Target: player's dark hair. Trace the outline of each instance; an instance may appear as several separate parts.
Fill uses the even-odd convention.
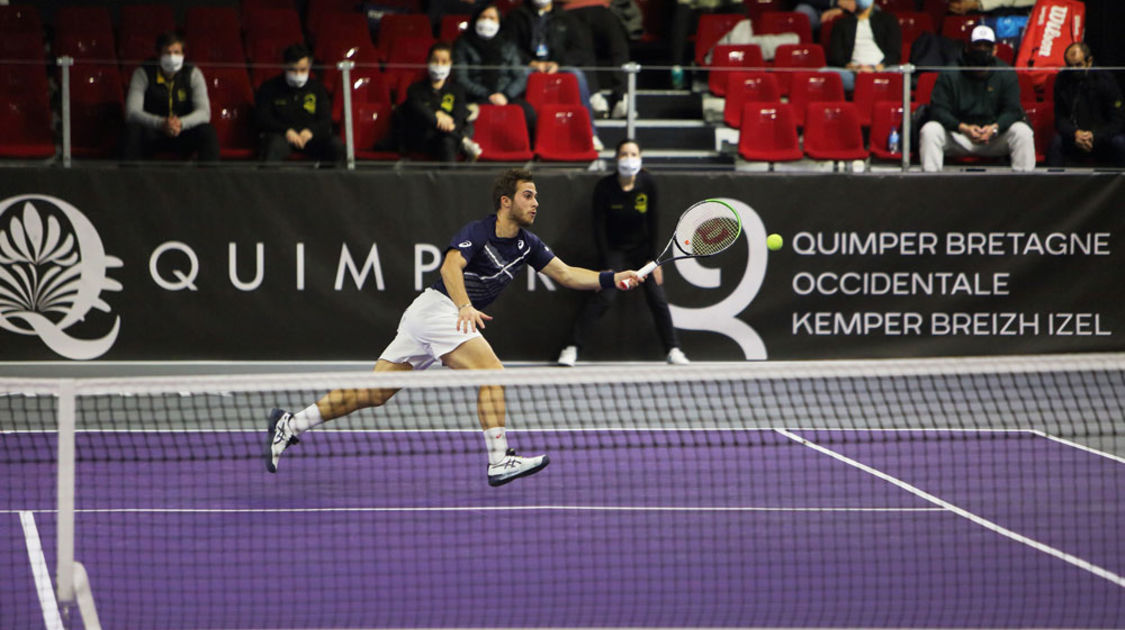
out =
[[[621,149],[627,144],[632,144],[636,145],[639,153],[642,152],[642,147],[636,139],[630,138],[625,138],[618,142],[615,151],[615,157],[620,155]]]
[[[513,168],[503,172],[496,178],[493,188],[493,193],[494,209],[499,210],[501,197],[506,196],[513,199],[519,182],[534,182],[532,173],[528,169]]]
[[[287,65],[294,64],[307,57],[311,60],[312,54],[306,45],[300,43],[296,43],[285,48],[282,53],[282,57],[283,63]]]
[[[175,31],[168,31],[158,35],[155,41],[155,50],[158,54],[162,52],[163,49],[176,43],[180,43],[182,47],[186,48],[186,43],[182,35]]]

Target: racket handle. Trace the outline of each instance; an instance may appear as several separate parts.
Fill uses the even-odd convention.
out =
[[[651,261],[645,265],[637,271],[637,275],[642,279],[646,277],[657,267],[657,263],[655,261]]]

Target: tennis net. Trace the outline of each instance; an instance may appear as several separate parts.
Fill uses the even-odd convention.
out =
[[[714,627],[1120,627],[1125,610],[1125,354],[989,359],[731,364],[666,367],[523,368],[496,372],[271,375],[124,379],[0,379],[1,627],[134,628]],[[364,409],[303,434],[280,458],[277,475],[265,472],[266,416],[274,406],[298,411],[336,389],[402,388],[385,406]],[[550,454],[549,468],[497,488],[487,484],[485,441],[477,421],[479,387],[503,386],[510,444],[524,454]]]

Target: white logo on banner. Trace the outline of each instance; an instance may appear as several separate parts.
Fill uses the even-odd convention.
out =
[[[716,304],[701,308],[688,308],[670,305],[674,325],[679,329],[710,331],[724,335],[737,342],[747,360],[767,359],[767,352],[763,341],[756,331],[738,317],[750,304],[756,296],[764,280],[767,262],[766,233],[762,220],[750,206],[736,199],[720,198],[736,210],[741,217],[744,237],[748,240],[749,254],[743,276],[731,294]],[[721,270],[704,267],[695,259],[681,259],[674,262],[679,273],[690,283],[703,289],[713,289],[721,286]]]
[[[95,227],[76,207],[58,198],[42,195],[23,195],[0,201],[0,329],[23,335],[37,335],[51,350],[67,358],[81,360],[96,358],[110,349],[116,340],[120,326],[120,316],[116,318],[111,330],[99,339],[79,339],[64,333],[67,328],[83,320],[93,307],[108,314],[112,309],[100,296],[102,291],[120,291],[123,285],[107,276],[107,269],[122,267],[122,260],[107,254]],[[61,223],[59,214],[70,224]]]

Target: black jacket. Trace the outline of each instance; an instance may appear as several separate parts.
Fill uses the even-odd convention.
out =
[[[1011,67],[993,56],[991,65],[1002,70],[988,72],[986,77],[976,77],[970,71],[952,70],[942,72],[935,83],[930,102],[930,119],[940,122],[947,130],[956,131],[960,123],[983,125],[996,123],[1001,134],[1013,124],[1026,118],[1020,102],[1020,89],[1015,73],[1006,69]]]
[[[326,136],[331,133],[332,103],[323,85],[311,76],[302,88],[290,87],[283,73],[266,81],[260,86],[256,99],[255,113],[258,131],[264,133],[285,133],[289,128],[298,131],[308,128],[315,137]]]
[[[460,134],[463,130],[468,117],[467,100],[464,88],[451,78],[447,78],[440,91],[433,88],[429,79],[425,78],[412,84],[408,87],[406,99],[401,107],[407,123],[419,134],[435,129],[437,122],[437,111],[443,111],[454,119],[455,127],[454,134]]]
[[[893,15],[877,8],[871,12],[869,19],[876,44],[884,54],[883,66],[898,65],[901,59],[902,39],[901,31],[897,18]],[[851,61],[855,44],[858,19],[854,14],[846,13],[833,24],[826,59],[829,66],[844,67]]]
[[[533,60],[553,61],[562,66],[592,66],[596,63],[593,52],[594,46],[589,28],[556,3],[550,12],[541,18],[537,9],[527,0],[524,4],[511,11],[504,19],[503,32],[507,39],[515,44],[525,64]],[[545,36],[547,47],[547,56],[542,59],[538,58],[534,40],[537,24],[541,19],[545,19]]]
[[[1054,89],[1055,116],[1056,130],[1065,137],[1072,138],[1077,130],[1093,131],[1095,143],[1125,131],[1125,107],[1123,103],[1122,92],[1114,77],[1108,71],[1092,69],[1088,71],[1062,70],[1057,77]]]

